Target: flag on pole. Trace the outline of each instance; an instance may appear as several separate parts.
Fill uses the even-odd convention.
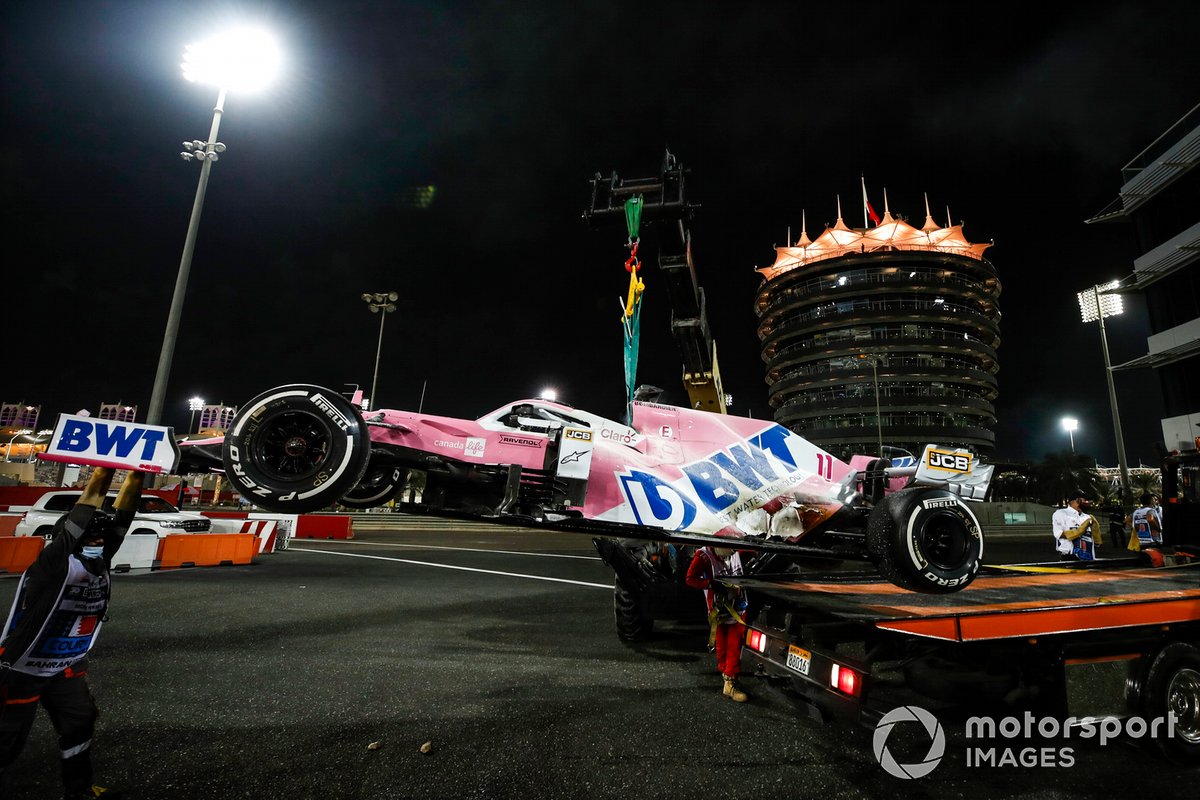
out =
[[[864,215],[864,227],[867,227],[868,217],[877,227],[880,223],[881,219],[871,205],[867,197],[867,191],[865,185],[865,176],[860,176],[862,180],[862,188]]]

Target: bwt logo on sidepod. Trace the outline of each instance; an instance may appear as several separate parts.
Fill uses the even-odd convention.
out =
[[[634,469],[618,476],[623,493],[638,523],[671,530],[685,529],[694,522],[701,506],[714,515],[726,510],[746,494],[753,494],[765,485],[797,472],[797,458],[790,445],[795,436],[784,428],[774,425],[753,438],[681,467],[685,478],[673,484],[653,474]]]

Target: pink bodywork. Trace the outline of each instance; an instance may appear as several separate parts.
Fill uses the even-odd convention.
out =
[[[511,403],[474,421],[388,410],[367,415],[371,441],[408,447],[468,463],[487,464],[515,464],[534,469],[555,469],[553,458],[546,464],[551,435],[520,429],[504,419],[517,405],[533,407],[533,418],[591,429],[593,441],[586,497],[581,510],[587,518],[702,533],[767,533],[795,540],[842,506],[840,482],[853,467],[774,422],[647,403],[634,403],[633,427],[557,403],[539,399]]]

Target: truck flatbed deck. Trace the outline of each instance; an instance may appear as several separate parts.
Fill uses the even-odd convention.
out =
[[[1169,624],[1200,620],[1200,563],[1148,569],[1132,558],[1075,567],[1064,567],[1057,563],[988,567],[967,589],[948,595],[921,594],[904,590],[867,573],[833,573],[801,579],[741,578],[736,583],[764,596],[844,620],[869,624],[884,630],[949,641],[965,642],[1040,636],[1088,630]]]

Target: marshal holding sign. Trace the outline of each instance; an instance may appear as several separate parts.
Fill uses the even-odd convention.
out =
[[[174,440],[173,428],[112,420],[100,420],[83,416],[60,414],[50,443],[46,451],[37,457],[42,460],[123,469],[130,469],[153,473],[169,473],[174,471],[180,459],[180,451]]]

